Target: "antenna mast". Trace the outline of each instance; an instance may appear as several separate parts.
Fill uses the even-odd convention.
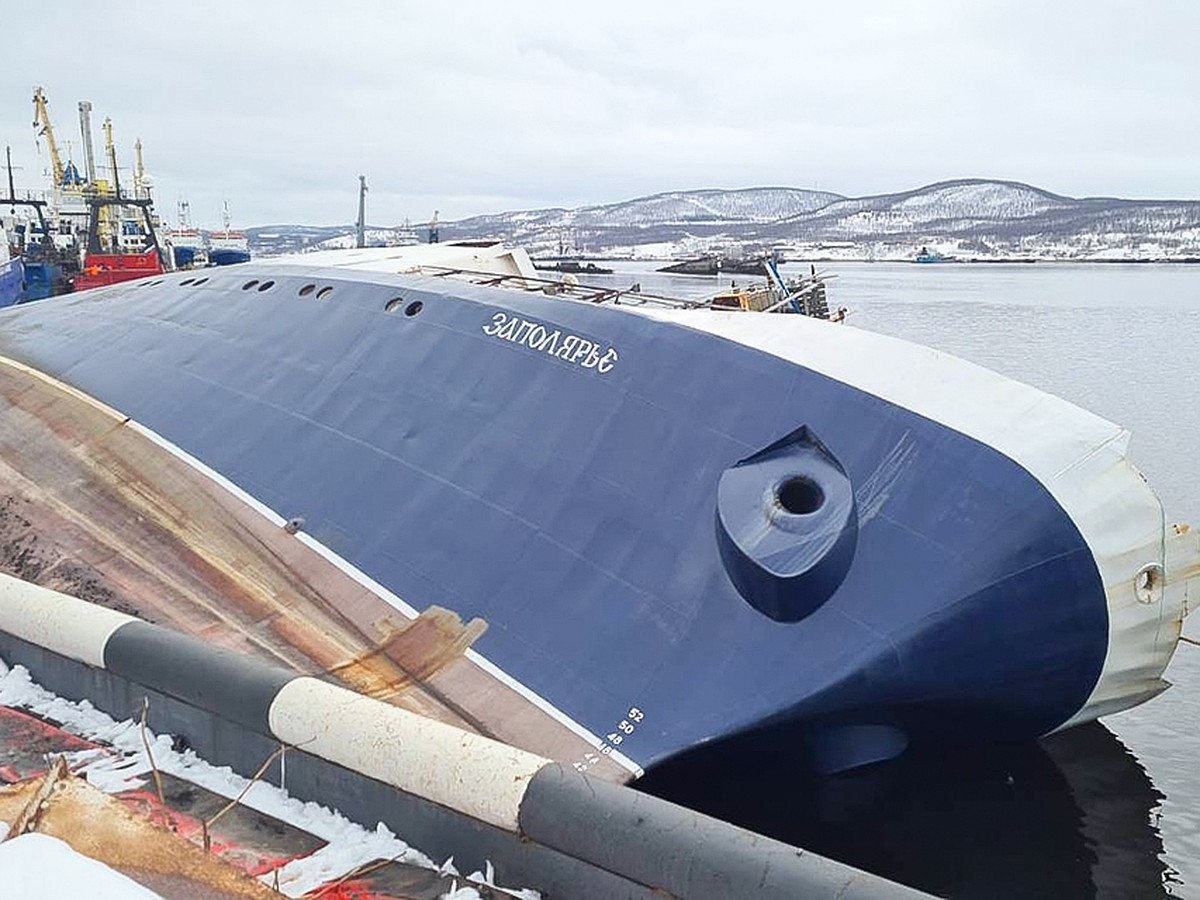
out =
[[[368,189],[364,174],[358,176],[360,182],[358,212],[356,238],[356,248],[365,248],[365,196]]]
[[[135,198],[142,199],[149,195],[145,188],[145,174],[143,160],[143,151],[142,144],[139,137],[135,143],[135,151],[136,163],[133,176],[134,180],[134,194]]]

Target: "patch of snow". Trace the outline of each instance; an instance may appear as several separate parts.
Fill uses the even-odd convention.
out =
[[[367,832],[347,822],[351,829],[357,829],[362,836],[346,834],[343,839],[335,840],[306,857],[290,861],[278,871],[278,889],[288,897],[297,898],[377,860],[391,860],[413,864],[417,855],[425,868],[434,868],[426,856],[415,854],[403,841],[398,840],[381,822],[374,832]],[[273,884],[274,872],[260,877],[265,884]]]
[[[304,858],[290,862],[279,870],[281,892],[295,898],[375,860],[390,860],[458,876],[452,857],[440,867],[424,854],[405,843],[380,822],[370,831],[326,807],[294,798],[284,790],[263,781],[253,783],[226,767],[216,767],[198,757],[193,750],[175,751],[170,735],[157,735],[148,729],[144,731],[156,768],[233,800],[241,795],[242,805],[286,822],[327,842],[326,846]],[[23,665],[9,668],[0,659],[0,705],[23,709],[61,724],[65,730],[84,738],[110,745],[117,753],[104,749],[91,749],[65,754],[71,770],[85,775],[90,784],[112,794],[147,785],[153,767],[147,756],[140,723],[131,719],[117,722],[86,700],[75,702],[64,700],[35,683]],[[528,889],[515,890],[496,888],[522,900],[537,900],[539,893]],[[274,872],[262,877],[263,883],[273,884]],[[487,878],[493,877],[492,866],[487,862]]]
[[[5,897],[31,897],[65,900],[69,898],[86,898],[90,900],[152,900],[160,896],[120,873],[76,851],[60,839],[37,833],[29,833],[0,843],[0,882]]]
[[[494,868],[490,861],[486,861],[486,871],[482,873],[477,871],[467,877],[470,882],[488,887],[494,891],[521,900],[540,900],[537,892],[526,889],[515,890],[506,888],[496,884]]]

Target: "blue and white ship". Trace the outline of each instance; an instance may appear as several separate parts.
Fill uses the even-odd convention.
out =
[[[674,307],[631,296],[614,303],[550,295],[522,250],[446,244],[321,253],[141,280],[4,311],[0,328],[0,494],[9,503],[5,539],[52,556],[23,574],[43,581],[68,563],[89,596],[239,649],[342,679],[371,694],[621,781],[698,746],[741,736],[827,771],[894,757],[912,742],[1032,739],[1155,697],[1200,583],[1200,540],[1170,518],[1128,457],[1125,430],[1048,394],[928,348],[809,317]]]
[[[25,285],[25,279],[23,263],[19,256],[12,256],[5,231],[0,226],[0,309],[15,304],[21,300]]]

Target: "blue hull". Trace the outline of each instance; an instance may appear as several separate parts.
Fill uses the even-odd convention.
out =
[[[65,292],[70,286],[64,282],[62,267],[50,262],[25,260],[25,289],[20,302],[30,302],[49,298]]]
[[[210,250],[208,254],[210,263],[215,266],[223,266],[239,264],[249,261],[251,257],[248,251],[218,248]]]
[[[24,272],[22,262],[18,257],[0,265],[0,308],[10,306],[20,302],[24,288]]]
[[[473,650],[597,737],[601,753],[618,752],[643,768],[720,737],[755,731],[777,741],[781,751],[832,769],[891,756],[913,739],[1012,739],[1044,735],[1079,713],[1100,677],[1109,641],[1109,619],[1098,565],[1076,525],[1045,487],[1013,460],[978,440],[814,370],[720,337],[611,308],[424,278],[257,265],[181,286],[179,276],[26,307],[0,317],[0,354],[66,381],[152,429],[285,517],[302,517],[305,532],[419,610],[434,604],[489,623]],[[305,286],[333,287],[323,302]]]

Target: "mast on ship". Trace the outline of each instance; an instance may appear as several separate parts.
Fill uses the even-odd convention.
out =
[[[147,195],[145,191],[145,175],[143,157],[143,150],[140,138],[135,141],[135,156],[136,162],[133,176],[134,182],[134,196],[140,199]]]
[[[50,233],[44,213],[46,201],[29,198],[18,199],[15,190],[10,146],[6,146],[6,161],[8,192],[8,196],[0,199],[3,205],[14,206],[27,206],[33,208],[39,221],[40,232],[43,236],[43,251],[49,251],[53,244],[49,237]]]

